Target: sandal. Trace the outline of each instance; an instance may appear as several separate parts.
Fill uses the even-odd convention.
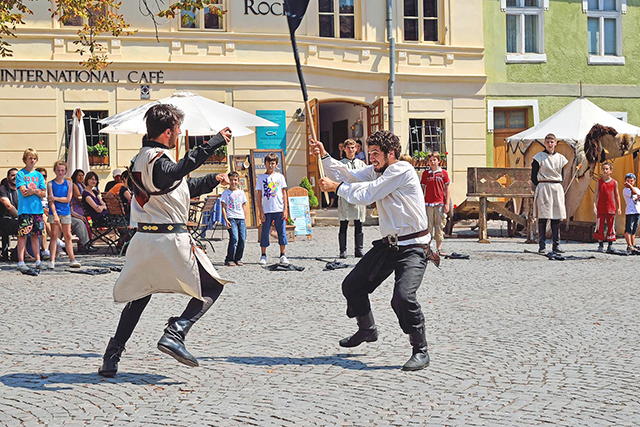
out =
[[[446,256],[446,254],[443,250],[439,249],[438,252],[438,254],[442,257]]]

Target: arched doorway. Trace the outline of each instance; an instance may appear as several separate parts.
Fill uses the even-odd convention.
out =
[[[324,100],[310,99],[311,120],[307,121],[308,125],[312,123],[320,140],[324,143],[327,152],[335,158],[339,158],[338,145],[346,139],[351,138],[362,143],[363,150],[366,154],[366,139],[372,133],[383,128],[383,99],[378,99],[372,104],[363,103],[346,99],[330,99]],[[316,157],[307,148],[307,163],[308,177],[320,201],[319,174]],[[310,129],[307,129],[307,137],[311,136]]]

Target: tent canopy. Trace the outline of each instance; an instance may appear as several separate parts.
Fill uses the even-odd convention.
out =
[[[533,127],[507,138],[506,141],[510,146],[513,153],[518,147],[523,154],[535,140],[542,144],[546,135],[553,132],[558,141],[563,141],[575,149],[578,143],[584,141],[587,134],[595,124],[612,127],[619,133],[629,134],[635,137],[640,134],[640,128],[620,120],[611,114],[603,110],[584,97],[580,97],[550,117]]]

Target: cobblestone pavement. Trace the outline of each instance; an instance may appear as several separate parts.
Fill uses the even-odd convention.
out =
[[[188,300],[185,296],[155,295],[129,343],[116,379],[103,379],[96,374],[107,341],[113,333],[122,307],[112,302],[111,293],[117,273],[93,276],[66,273],[64,258],[55,271],[46,271],[36,278],[17,273],[14,265],[0,264],[0,292],[2,319],[0,334],[0,425],[38,425],[99,426],[110,425],[241,426],[412,426],[532,426],[536,425],[629,426],[640,424],[640,374],[638,258],[594,253],[595,245],[565,244],[568,253],[596,259],[556,262],[522,250],[536,248],[517,239],[495,239],[484,246],[469,238],[445,241],[445,250],[471,254],[471,260],[444,260],[440,269],[429,267],[419,294],[426,316],[432,366],[412,374],[399,370],[410,354],[408,339],[401,332],[390,305],[392,280],[386,281],[373,295],[373,308],[380,330],[380,341],[352,349],[341,349],[336,341],[355,330],[355,321],[347,319],[340,284],[348,270],[322,272],[323,264],[314,257],[333,258],[337,252],[337,228],[315,228],[313,241],[299,241],[288,246],[290,261],[305,268],[304,272],[267,272],[257,265],[259,251],[255,230],[250,230],[244,267],[221,267],[226,241],[216,243],[211,256],[223,275],[237,282],[228,286],[212,310],[191,330],[186,346],[201,362],[200,368],[187,368],[155,348],[167,318],[180,313]],[[122,257],[79,257],[85,266],[121,266]],[[378,236],[377,227],[366,227],[367,242]],[[277,245],[269,247],[269,261],[276,261]]]

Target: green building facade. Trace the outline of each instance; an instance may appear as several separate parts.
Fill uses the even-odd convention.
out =
[[[485,66],[487,78],[487,166],[516,166],[504,164],[503,139],[524,129],[532,126],[552,115],[579,96],[582,81],[582,94],[600,107],[635,125],[640,125],[640,0],[485,0],[483,7],[485,54]]]

